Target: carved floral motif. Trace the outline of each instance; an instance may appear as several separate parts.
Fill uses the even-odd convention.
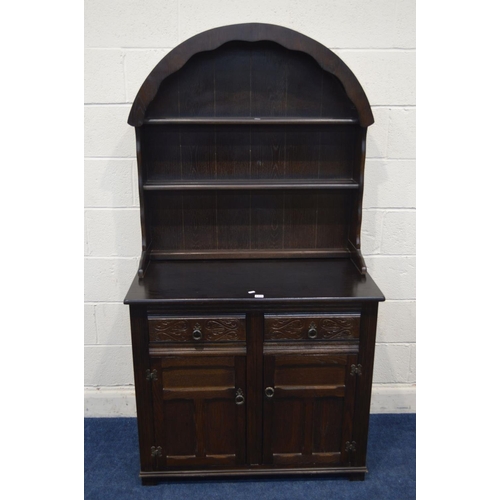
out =
[[[320,331],[322,338],[326,339],[347,338],[352,338],[354,331],[357,331],[359,324],[358,318],[354,318],[345,318],[325,319],[320,322]]]
[[[206,322],[204,330],[204,335],[207,340],[218,341],[224,340],[228,341],[233,340],[239,340],[239,331],[240,322],[233,320],[213,320],[211,319]]]
[[[163,320],[159,319],[150,321],[150,341],[189,342],[193,340],[192,334],[194,330],[200,330],[202,335],[200,340],[215,341],[231,341],[244,340],[244,328],[241,320],[229,319],[217,319],[179,320]]]
[[[150,335],[152,341],[167,341],[180,342],[190,340],[187,335],[188,333],[188,322],[185,320],[173,320],[163,321],[160,320],[154,321],[150,325]]]
[[[307,339],[309,329],[313,326],[318,332],[317,339],[322,339],[326,340],[335,339],[350,339],[358,336],[359,326],[359,317],[355,316],[347,317],[315,318],[313,322],[310,318],[268,318],[266,328],[266,339],[271,340],[292,340]]]

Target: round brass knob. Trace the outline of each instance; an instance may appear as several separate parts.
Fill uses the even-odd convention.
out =
[[[192,335],[193,339],[197,341],[202,339],[202,333],[200,329],[196,328],[193,331]]]

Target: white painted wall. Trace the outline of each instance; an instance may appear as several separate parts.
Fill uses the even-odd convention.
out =
[[[302,32],[329,47],[352,69],[363,87],[373,108],[376,123],[368,129],[368,139],[362,237],[362,249],[370,272],[388,300],[380,306],[375,365],[372,412],[415,412],[415,356],[416,352],[415,315],[415,6],[414,0],[257,0],[247,3],[234,0],[85,0],[85,346],[86,416],[134,415],[132,356],[127,308],[122,302],[137,268],[140,251],[140,234],[134,132],[126,122],[131,104],[142,82],[160,59],[180,42],[204,30],[223,25],[247,22],[263,22],[281,25]]]

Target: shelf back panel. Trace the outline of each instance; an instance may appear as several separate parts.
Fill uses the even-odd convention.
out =
[[[215,50],[197,53],[178,71],[165,78],[146,112],[146,118],[187,117],[295,117],[315,117],[358,118],[357,110],[347,95],[339,79],[322,69],[314,59],[306,53],[287,49],[277,43],[268,41],[252,42],[233,41],[225,44]]]
[[[153,253],[170,252],[227,251],[257,251],[270,250],[284,253],[294,250],[322,250],[345,251],[347,247],[348,223],[351,211],[352,196],[349,192],[285,191],[235,191],[201,192],[197,191],[181,192],[147,192],[146,205],[149,216]]]
[[[211,126],[203,125],[191,125],[165,126],[143,126],[142,156],[146,181],[212,180],[275,179],[352,179],[359,127],[347,125],[336,126],[322,125],[240,125],[236,126],[226,125]]]

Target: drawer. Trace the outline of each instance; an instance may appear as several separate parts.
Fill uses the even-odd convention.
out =
[[[246,341],[245,315],[233,315],[231,316],[177,317],[155,316],[148,316],[149,338],[151,342],[199,343],[208,342],[227,342]]]
[[[265,315],[265,341],[309,340],[347,340],[359,338],[360,322],[360,313],[350,313],[342,314],[337,314],[279,315]]]

